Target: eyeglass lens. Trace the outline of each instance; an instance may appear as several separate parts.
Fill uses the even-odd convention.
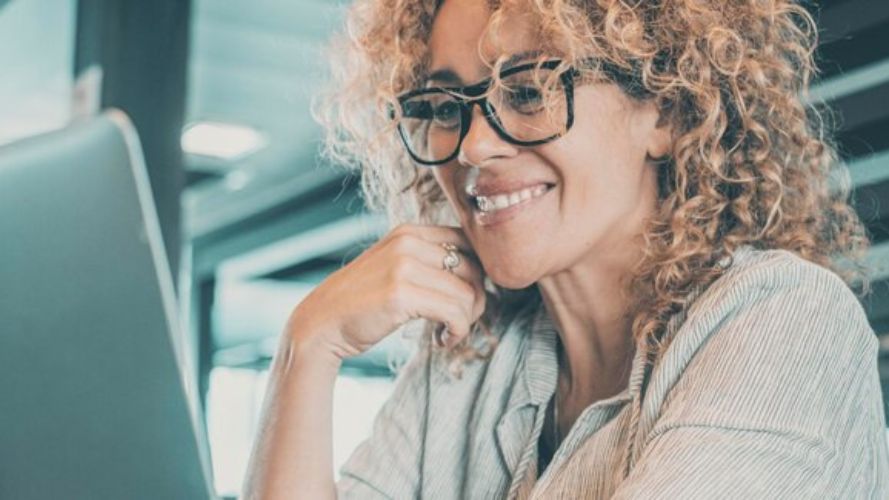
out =
[[[486,96],[493,125],[505,139],[517,144],[528,143],[545,140],[563,133],[567,125],[569,112],[566,92],[560,76],[550,69],[531,68],[503,77],[490,88]],[[443,90],[424,93],[402,101],[402,116],[398,125],[406,145],[415,158],[425,162],[439,162],[452,156],[460,146],[464,129],[468,130],[468,124],[464,127],[463,119],[471,119],[471,113],[463,113],[463,99]]]

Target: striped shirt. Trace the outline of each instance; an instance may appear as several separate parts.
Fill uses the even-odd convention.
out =
[[[527,321],[507,327],[491,360],[467,364],[460,379],[449,378],[439,354],[420,349],[399,372],[394,391],[377,415],[371,433],[342,466],[336,487],[339,499],[563,499],[723,499],[798,498],[889,499],[889,452],[877,365],[878,341],[856,297],[836,274],[784,250],[756,250],[746,245],[738,250],[722,276],[705,289],[695,293],[690,307],[670,320],[666,332],[674,340],[652,368],[638,344],[626,388],[617,395],[592,403],[580,414],[541,475],[537,470],[538,441],[557,379],[556,328],[542,306]]]

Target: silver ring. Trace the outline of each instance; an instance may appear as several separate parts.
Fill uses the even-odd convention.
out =
[[[447,252],[442,262],[442,268],[447,271],[452,272],[460,265],[461,259],[456,246],[450,243],[442,243],[441,245]]]

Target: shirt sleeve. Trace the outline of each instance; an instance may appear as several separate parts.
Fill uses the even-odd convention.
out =
[[[856,297],[836,275],[818,266],[797,264],[788,280],[770,279],[750,287],[740,286],[727,292],[742,305],[729,311],[688,363],[663,402],[661,413],[648,434],[631,471],[611,499],[757,499],[888,498],[885,426],[877,365],[877,340]]]
[[[430,360],[431,353],[426,343],[422,343],[420,347],[398,372],[393,392],[383,405],[375,418],[370,437],[360,444],[339,470],[340,478],[336,485],[337,497],[341,500],[407,499],[416,497],[423,438]]]

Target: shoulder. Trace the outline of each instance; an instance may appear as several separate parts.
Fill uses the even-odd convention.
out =
[[[778,249],[759,250],[745,245],[736,252],[723,275],[709,286],[690,306],[685,327],[703,327],[715,332],[738,318],[746,318],[758,327],[767,330],[772,336],[797,335],[805,325],[820,326],[807,333],[811,337],[819,333],[849,337],[848,341],[872,341],[873,334],[864,310],[854,293],[836,273],[816,263],[807,260],[790,251]],[[785,326],[779,332],[779,325]]]
[[[841,382],[839,378],[860,376],[874,367],[878,349],[878,341],[856,296],[840,277],[830,270],[784,250],[759,250],[746,247],[735,256],[723,275],[702,292],[689,308],[686,318],[678,329],[660,361],[662,389],[677,383],[681,377],[688,382],[719,379],[729,385],[738,383],[750,390],[760,390],[749,383],[756,378],[763,384],[790,386],[797,384],[805,385],[822,376],[826,366],[843,368],[834,374],[836,383],[845,385],[852,380]]]
[[[759,288],[792,289],[803,285],[807,285],[855,300],[854,294],[840,277],[831,270],[813,262],[809,261],[790,251],[782,249],[758,249],[748,246],[744,246],[736,250],[724,274],[711,286],[713,294],[729,287],[740,285]]]
[[[678,425],[716,425],[734,428],[782,428],[787,425],[819,428],[856,405],[855,398],[878,396],[860,393],[863,382],[875,376],[878,342],[855,295],[834,272],[786,251],[747,249],[739,255],[723,275],[699,296],[654,370],[647,397],[666,414],[658,424],[662,428]]]

